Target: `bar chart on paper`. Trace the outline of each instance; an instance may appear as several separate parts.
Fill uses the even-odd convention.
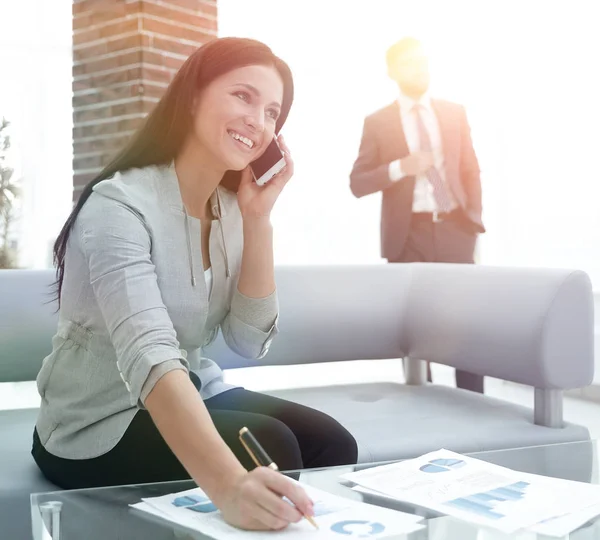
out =
[[[526,488],[530,485],[528,482],[520,481],[519,482],[487,491],[458,498],[446,502],[443,504],[490,519],[501,519],[505,517],[501,510],[502,504],[506,502],[515,502],[524,498],[526,494]]]

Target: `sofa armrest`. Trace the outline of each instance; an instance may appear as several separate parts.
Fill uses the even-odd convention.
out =
[[[451,264],[414,264],[407,301],[404,328],[409,358],[429,360],[479,374],[508,380],[542,389],[565,389],[582,387],[592,383],[594,369],[593,348],[593,297],[590,279],[584,272],[559,269],[530,269]]]

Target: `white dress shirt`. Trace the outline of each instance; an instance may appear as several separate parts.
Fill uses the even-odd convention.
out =
[[[205,280],[206,284],[206,287],[209,299],[212,291],[213,278],[212,271],[212,267],[210,267],[204,271]]]
[[[444,153],[438,120],[432,106],[430,97],[427,93],[417,101],[400,93],[398,100],[401,122],[410,154],[420,150],[420,142],[416,114],[414,107],[417,104],[421,105],[420,112],[431,141],[435,167],[439,173],[444,183],[446,183],[446,178],[444,164]],[[435,212],[439,209],[434,196],[433,188],[426,175],[422,174],[416,177],[412,212]],[[400,181],[408,176],[401,169],[401,160],[395,160],[389,164],[389,176],[391,181]],[[457,203],[452,196],[451,189],[447,189],[454,207]]]

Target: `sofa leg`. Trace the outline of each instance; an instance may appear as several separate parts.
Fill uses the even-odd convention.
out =
[[[425,385],[427,380],[427,361],[416,359],[406,357],[404,358],[405,372],[406,384],[411,385]]]
[[[534,424],[554,428],[560,428],[564,426],[563,417],[563,395],[561,390],[553,389],[547,389],[535,388],[534,393]]]

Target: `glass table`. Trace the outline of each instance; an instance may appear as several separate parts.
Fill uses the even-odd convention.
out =
[[[31,495],[32,528],[34,540],[141,540],[151,539],[156,540],[203,539],[208,537],[128,507],[144,498],[164,495],[196,487],[191,481],[162,483],[43,493]],[[423,516],[425,527],[421,530],[402,537],[412,540],[497,540],[508,538],[527,540],[539,540],[551,538],[524,531],[511,536],[403,503],[357,492],[340,483],[340,475],[380,464],[372,463],[351,466],[288,472],[290,476],[315,487],[344,497]],[[482,460],[526,472],[598,484],[598,451],[600,447],[595,441],[580,442],[473,453],[467,454]],[[586,524],[566,538],[573,540],[600,539],[600,519]]]

